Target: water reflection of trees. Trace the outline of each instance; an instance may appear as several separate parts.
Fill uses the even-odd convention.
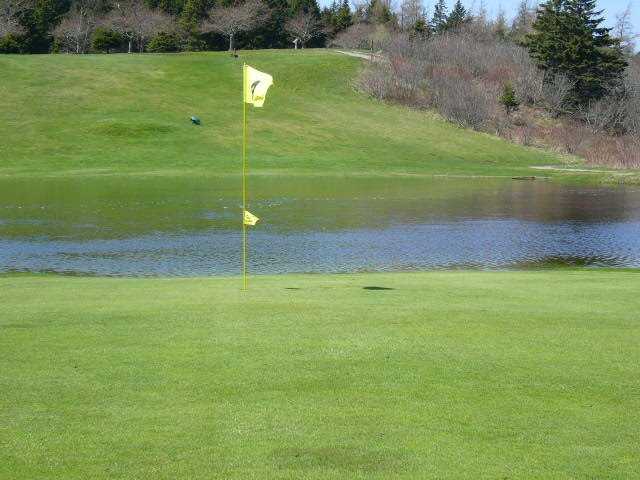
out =
[[[351,196],[343,195],[350,188],[339,182],[335,183],[336,192],[328,192],[325,198],[301,198],[294,202],[284,202],[276,208],[280,211],[274,221],[276,227],[285,230],[292,230],[385,228],[392,225],[449,222],[472,219],[502,218],[546,223],[559,222],[580,222],[589,223],[622,221],[640,218],[640,191],[615,188],[593,188],[569,187],[542,181],[450,180],[412,180],[385,180],[387,181],[357,180],[352,183],[352,191],[358,193]]]
[[[518,181],[491,179],[451,179],[360,177],[294,177],[262,176],[250,179],[250,209],[264,220],[259,228],[276,232],[378,229],[395,225],[448,222],[470,219],[507,218],[538,222],[613,222],[640,218],[640,189],[567,187],[544,181]],[[240,213],[239,178],[230,176],[214,178],[95,177],[71,179],[5,179],[0,181],[0,235],[6,237],[44,236],[83,238],[113,238],[160,232],[191,231],[238,228]]]

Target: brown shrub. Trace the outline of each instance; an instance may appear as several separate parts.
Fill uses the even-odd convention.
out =
[[[545,75],[531,60],[526,49],[511,43],[503,42],[471,30],[456,34],[435,36],[427,40],[419,39],[402,34],[390,34],[380,43],[384,55],[376,61],[368,64],[359,80],[359,87],[378,99],[401,103],[420,108],[433,108],[450,121],[461,126],[498,134],[524,145],[545,144],[564,153],[583,156],[591,164],[627,167],[640,163],[638,158],[640,131],[640,62],[634,63],[628,70],[623,89],[614,96],[595,102],[579,111],[569,106],[568,101],[573,85],[566,77]],[[524,116],[507,116],[499,104],[500,91],[507,82],[513,84],[521,104],[529,113]],[[372,36],[370,27],[354,26],[346,38]],[[542,127],[550,121],[542,111],[550,112],[557,119],[552,127]],[[536,126],[536,116],[540,121],[540,127]]]

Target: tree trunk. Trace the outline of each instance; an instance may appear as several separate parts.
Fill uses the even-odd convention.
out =
[[[128,41],[128,53],[131,54],[132,52],[132,38],[129,38]]]
[[[230,34],[229,37],[229,52],[233,52],[234,48],[234,34]]]

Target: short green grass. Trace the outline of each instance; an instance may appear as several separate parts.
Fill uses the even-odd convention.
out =
[[[432,479],[627,479],[640,478],[640,323],[639,272],[567,271],[432,273],[256,277],[245,294],[240,291],[238,278],[180,279],[137,279],[12,276],[0,277],[0,478],[13,480],[43,478],[70,479],[359,479],[419,478]]]
[[[240,172],[241,118],[241,66],[243,61],[272,74],[275,80],[263,109],[250,109],[250,163],[252,172],[364,174],[534,175],[528,166],[563,163],[558,156],[518,146],[491,136],[460,129],[427,112],[419,112],[378,102],[356,91],[353,85],[362,61],[327,50],[242,52],[237,60],[222,52],[166,55],[68,55],[0,56],[0,174],[90,174],[107,173],[224,174]],[[202,127],[192,126],[189,119],[194,114],[202,119]]]

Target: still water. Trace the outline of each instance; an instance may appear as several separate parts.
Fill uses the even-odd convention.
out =
[[[260,176],[250,179],[250,210],[262,219],[250,232],[251,269],[255,273],[385,271],[445,268],[522,268],[555,264],[575,264],[597,266],[640,267],[640,187],[593,188],[563,186],[544,181],[395,178],[283,177]],[[68,179],[0,179],[0,271],[49,272],[107,275],[226,275],[240,273],[240,217],[239,178],[100,177]]]

